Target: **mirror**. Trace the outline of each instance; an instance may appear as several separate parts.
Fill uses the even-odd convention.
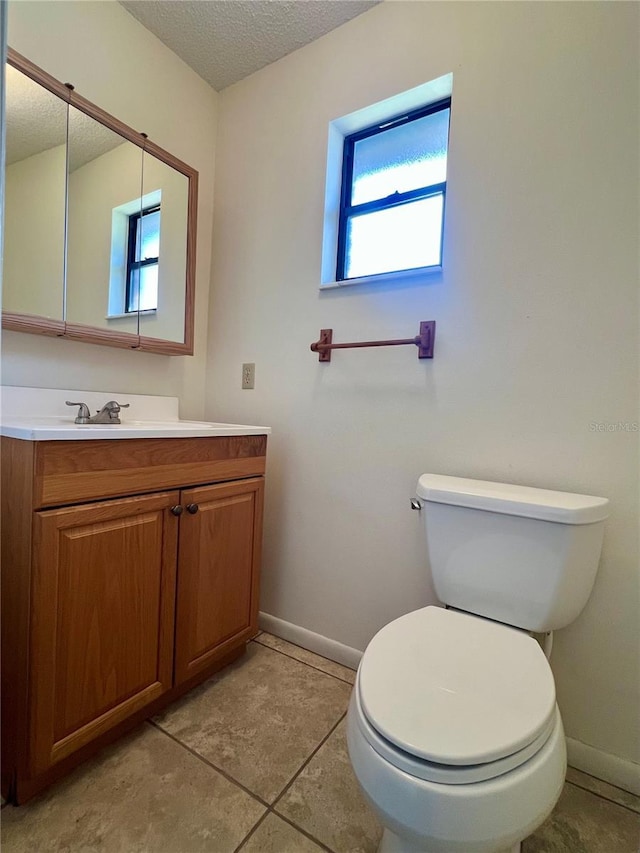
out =
[[[6,116],[5,223],[3,277],[3,310],[19,314],[36,315],[61,322],[64,318],[64,270],[67,102],[15,68],[6,66]]]
[[[168,354],[192,354],[197,192],[197,172],[137,132],[103,111],[9,48],[7,72],[7,138],[12,142],[7,167],[3,319],[5,328]]]

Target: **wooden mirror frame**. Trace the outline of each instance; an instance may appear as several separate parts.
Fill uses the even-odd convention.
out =
[[[7,51],[7,63],[82,112],[186,176],[189,180],[187,218],[185,288],[185,321],[183,342],[167,340],[89,326],[33,315],[2,311],[2,325],[4,329],[48,336],[62,337],[83,342],[129,349],[134,349],[168,355],[193,355],[193,349],[197,210],[198,172],[148,139],[145,134],[138,132],[76,93],[74,89],[60,82],[14,50],[9,47]]]

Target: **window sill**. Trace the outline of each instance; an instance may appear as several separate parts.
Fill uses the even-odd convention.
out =
[[[430,276],[442,273],[442,265],[435,265],[430,266],[364,276],[339,281],[320,283],[320,290],[342,288],[342,287],[363,284],[383,284],[407,281],[414,281],[421,278]]]
[[[138,312],[134,311],[125,313],[117,314],[112,314],[106,315],[105,319],[108,321],[111,320],[116,320],[129,318],[137,316],[154,315],[157,313],[157,309],[148,309]]]

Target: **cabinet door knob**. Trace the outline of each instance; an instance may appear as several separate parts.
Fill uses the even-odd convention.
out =
[[[198,504],[192,503],[188,504],[186,508],[189,513],[193,515],[197,513],[199,508]]]
[[[181,515],[183,511],[183,507],[180,505],[176,505],[171,507],[171,513],[176,516],[180,516]]]

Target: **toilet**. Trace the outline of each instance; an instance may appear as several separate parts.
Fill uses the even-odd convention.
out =
[[[603,498],[426,473],[419,478],[414,506],[422,511],[434,590],[445,607],[429,606],[409,613],[384,626],[372,639],[361,659],[347,715],[347,740],[350,759],[362,792],[385,829],[378,853],[494,853],[520,850],[520,843],[547,818],[560,796],[566,773],[566,745],[548,657],[552,632],[572,622],[587,603],[597,572],[609,502]],[[544,649],[532,633],[545,636]]]

